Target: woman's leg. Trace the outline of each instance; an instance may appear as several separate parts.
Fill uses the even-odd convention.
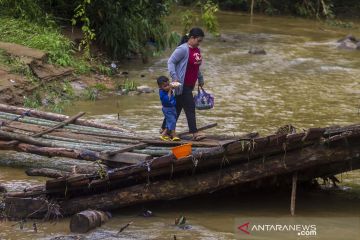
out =
[[[176,102],[176,114],[177,112],[176,121],[177,121],[180,115],[183,108],[183,95],[177,95],[175,96]]]
[[[182,93],[183,99],[183,106],[186,116],[190,133],[195,133],[199,130],[197,130],[196,119],[195,105],[191,88],[185,88],[184,86],[183,95]]]

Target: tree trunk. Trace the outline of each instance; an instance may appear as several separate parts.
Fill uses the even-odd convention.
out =
[[[46,168],[68,172],[72,172],[75,170],[76,173],[83,174],[89,174],[97,172],[99,168],[107,169],[107,167],[103,165],[95,164],[93,162],[68,158],[60,157],[50,157],[52,158],[42,156],[31,154],[26,154],[17,152],[9,151],[0,151],[0,166],[4,166],[20,168]]]
[[[47,119],[49,120],[61,122],[66,120],[70,117],[69,116],[53,113],[45,112],[27,108],[17,107],[4,104],[0,104],[0,111],[7,112],[20,115],[27,113],[29,114],[27,115],[34,117]],[[75,122],[75,124],[92,127],[104,129],[117,131],[124,132],[129,132],[128,130],[121,128],[93,122],[88,120],[78,119]]]

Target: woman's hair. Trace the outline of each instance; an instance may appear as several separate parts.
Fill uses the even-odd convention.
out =
[[[192,28],[189,33],[185,35],[182,37],[180,42],[178,46],[182,45],[182,44],[187,42],[191,37],[197,38],[200,37],[204,37],[205,35],[202,29],[197,27],[193,28]]]
[[[161,76],[157,78],[157,83],[159,87],[163,85],[162,84],[169,81],[169,79],[165,76]]]

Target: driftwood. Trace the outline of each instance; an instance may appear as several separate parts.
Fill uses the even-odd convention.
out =
[[[97,227],[99,227],[103,224],[109,220],[109,214],[106,213],[101,211],[93,210],[87,210],[76,214],[71,217],[70,224],[70,231],[74,233],[85,233]]]

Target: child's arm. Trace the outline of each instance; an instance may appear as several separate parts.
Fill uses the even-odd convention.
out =
[[[166,105],[171,105],[171,101],[170,103],[171,97],[171,91],[170,91],[166,93],[165,91],[161,94],[160,98],[162,103]],[[170,94],[168,93],[170,92]]]

